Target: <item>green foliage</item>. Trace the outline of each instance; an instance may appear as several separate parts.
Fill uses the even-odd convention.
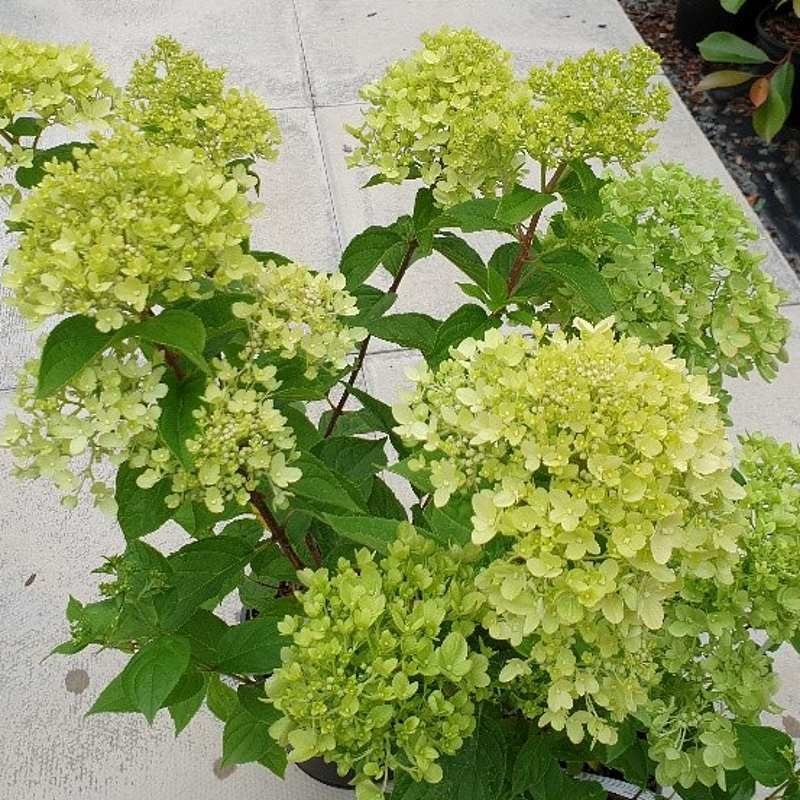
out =
[[[768,55],[761,49],[738,36],[729,32],[716,32],[709,35],[697,45],[703,58],[709,61],[748,64],[760,64],[769,61]]]
[[[390,774],[403,800],[598,800],[604,790],[572,775],[600,765],[640,785],[675,785],[685,800],[749,800],[758,782],[796,800],[799,782],[788,736],[754,723],[775,705],[773,655],[781,641],[800,641],[800,455],[759,434],[745,437],[737,470],[723,428],[725,375],[775,377],[789,326],[777,311],[783,296],[760,270],[749,222],[717,186],[674,166],[638,168],[667,109],[666,89],[654,83],[659,58],[645,47],[587,55],[514,75],[510,54],[473,31],[424,33],[422,48],[368,87],[351,163],[378,170],[367,185],[422,180],[408,214],[354,236],[333,274],[250,245],[260,159],[274,158],[280,137],[273,116],[253,93],[225,87],[224,73],[164,36],[135,65],[126,90],[115,90],[85,50],[0,37],[0,167],[18,182],[0,187],[15,240],[4,281],[30,322],[56,321],[40,353],[20,374],[17,404],[0,437],[22,479],[49,478],[72,509],[86,495],[118,521],[126,547],[98,566],[98,597],[66,606],[71,637],[53,651],[69,656],[93,645],[125,653],[127,664],[96,700],[91,712],[141,713],[149,720],[166,707],[179,734],[205,704],[221,722],[223,764],[258,763],[282,777],[289,762],[319,756],[356,775],[357,800],[381,800]],[[435,252],[457,267],[468,301],[440,321],[416,309],[388,315],[409,269]],[[410,395],[380,399],[372,394],[370,336],[418,352]],[[777,66],[754,124],[769,139],[786,120],[795,75],[789,63]],[[91,141],[39,148],[50,125],[109,122]],[[703,47],[754,64],[757,52],[713,36]],[[182,540],[165,552],[143,540],[172,520]],[[237,597],[250,611],[233,625],[214,612]],[[623,165],[626,177],[597,176],[589,161]],[[418,499],[411,507],[390,489],[402,477]],[[391,279],[391,292],[368,284],[380,266]],[[733,85],[749,76],[709,77],[707,86]],[[529,186],[525,164],[539,161],[538,187]]]

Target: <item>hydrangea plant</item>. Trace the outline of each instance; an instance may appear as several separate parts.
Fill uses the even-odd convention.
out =
[[[473,32],[444,30],[423,35],[423,47],[367,88],[351,164],[375,170],[369,184],[421,181],[411,213],[355,236],[332,272],[251,247],[251,219],[259,209],[255,160],[275,157],[280,137],[274,117],[257,96],[225,86],[224,73],[165,37],[137,62],[127,87],[114,88],[86,49],[0,39],[0,78],[11,89],[0,123],[10,207],[6,224],[16,237],[4,278],[17,308],[34,326],[59,319],[19,378],[16,411],[1,434],[22,479],[50,479],[69,508],[88,498],[118,521],[125,545],[100,565],[99,599],[67,603],[70,638],[54,650],[69,655],[95,645],[129,654],[127,665],[97,698],[90,712],[142,713],[149,721],[166,708],[179,733],[204,705],[221,720],[224,764],[257,762],[277,774],[317,757],[333,764],[362,800],[456,798],[602,798],[595,774],[622,775],[641,787],[675,786],[684,800],[748,800],[760,784],[788,800],[800,791],[791,739],[758,720],[775,707],[774,653],[783,642],[800,643],[800,452],[758,433],[729,443],[726,378],[756,372],[774,379],[788,332],[779,290],[761,268],[753,230],[721,188],[675,165],[639,166],[667,109],[666,90],[655,81],[659,59],[646,48],[595,53],[516,75],[508,52]],[[460,269],[467,301],[447,318],[389,312],[407,272],[436,254]],[[373,337],[419,352],[409,391],[388,405],[359,387]],[[93,123],[89,140],[41,150],[40,133],[76,121]],[[178,550],[162,551],[147,538],[167,524],[185,535]],[[487,262],[467,239],[485,230],[502,240]],[[220,608],[233,592],[247,611],[234,622]],[[392,276],[388,292],[368,282],[380,268]]]

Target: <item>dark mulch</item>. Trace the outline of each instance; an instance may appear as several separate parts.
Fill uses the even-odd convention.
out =
[[[769,146],[754,134],[750,119],[751,105],[745,96],[727,90],[724,96],[693,92],[702,75],[714,69],[696,53],[678,40],[674,32],[675,0],[618,0],[645,41],[662,55],[665,72],[727,168],[796,272],[800,275],[800,131],[795,128],[785,128]]]

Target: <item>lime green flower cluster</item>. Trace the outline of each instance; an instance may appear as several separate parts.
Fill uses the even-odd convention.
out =
[[[70,508],[77,506],[79,492],[88,483],[96,504],[111,514],[116,510],[113,491],[95,471],[106,461],[118,465],[124,461],[131,446],[138,438],[149,433],[154,436],[161,410],[157,402],[167,394],[167,385],[161,381],[165,368],[156,354],[152,363],[143,362],[134,347],[118,344],[82,370],[61,390],[43,399],[37,398],[36,390],[39,361],[30,361],[20,375],[15,402],[22,414],[7,416],[0,440],[0,445],[9,448],[16,462],[16,475],[22,479],[49,478],[64,495],[63,503]]]
[[[186,442],[187,459],[180,460],[157,439],[142,440],[130,459],[132,468],[144,468],[136,482],[143,488],[149,488],[165,477],[170,477],[172,492],[166,499],[168,507],[177,508],[186,498],[201,503],[214,513],[221,513],[227,504],[248,505],[251,493],[263,482],[269,482],[274,494],[275,506],[286,505],[285,488],[301,477],[301,470],[288,465],[296,456],[294,434],[283,415],[275,407],[270,395],[280,384],[275,378],[275,366],[257,367],[253,363],[237,368],[224,359],[213,359],[214,376],[207,384],[198,407],[193,411],[194,431]]]
[[[346,366],[348,354],[368,334],[364,328],[347,327],[340,318],[357,315],[356,299],[345,290],[345,277],[340,273],[330,274],[316,273],[297,263],[276,264],[269,261],[253,278],[251,283],[256,288],[255,299],[251,302],[237,302],[232,309],[235,316],[247,320],[249,331],[249,340],[239,357],[244,362],[259,355],[272,352],[285,359],[292,359],[300,355],[306,366],[305,376],[312,380],[320,370],[338,371]]]
[[[360,143],[349,158],[350,166],[374,166],[386,180],[396,184],[417,173],[426,184],[433,187],[436,200],[445,206],[469,199],[477,192],[493,194],[497,188],[514,184],[524,163],[522,150],[525,139],[525,118],[530,108],[530,92],[523,82],[514,77],[510,64],[510,54],[494,43],[467,29],[454,31],[443,27],[439,32],[422,34],[423,48],[406,60],[393,64],[379,81],[362,89],[361,97],[371,105],[359,126],[347,129]]]
[[[158,37],[150,53],[135,61],[125,95],[120,115],[144,131],[149,138],[158,143],[197,150],[220,166],[231,160],[245,157],[275,159],[281,138],[276,120],[258,96],[248,90],[226,89],[224,85],[225,69],[211,69],[197,53],[184,50],[178,42],[169,37]]]
[[[789,321],[778,312],[785,295],[759,266],[764,256],[751,248],[759,236],[735,200],[721,189],[719,182],[690,174],[682,165],[666,164],[645,168],[632,178],[613,178],[601,189],[604,213],[598,220],[584,221],[568,214],[564,217],[566,237],[602,265],[602,273],[617,303],[619,331],[636,335],[649,344],[671,343],[692,370],[707,371],[715,389],[720,390],[723,376],[747,375],[754,367],[766,381],[775,378],[778,359],[786,360],[784,346],[789,330]],[[624,243],[602,232],[619,224],[630,232],[631,240]],[[563,316],[574,312],[574,298],[565,288],[566,304],[559,303]]]
[[[527,153],[542,164],[553,165],[574,160],[598,159],[605,164],[618,163],[627,168],[642,160],[653,148],[651,141],[657,132],[648,123],[665,119],[669,110],[669,93],[664,85],[650,86],[660,66],[660,57],[648,47],[639,45],[624,53],[614,49],[601,53],[592,50],[576,59],[568,59],[559,64],[532,68],[526,81],[532,93],[535,112],[529,117],[526,144]]]
[[[337,764],[341,774],[354,769],[358,800],[382,798],[389,772],[408,771],[415,780],[436,783],[442,778],[439,756],[456,752],[475,728],[475,704],[489,684],[487,655],[469,642],[485,600],[473,587],[473,565],[480,554],[475,546],[446,550],[416,533],[409,524],[399,524],[397,537],[380,563],[365,549],[356,554],[354,565],[342,558],[332,575],[325,569],[298,573],[307,590],[297,595],[303,614],[286,618],[279,628],[294,641],[283,653],[283,666],[267,681],[266,694],[284,716],[271,727],[272,736],[290,749],[290,761],[302,761],[318,755]]]
[[[745,555],[735,571],[736,587],[747,595],[750,612],[748,616],[750,627],[765,630],[774,642],[786,641],[794,637],[800,629],[800,491],[800,451],[789,444],[783,444],[763,434],[754,434],[743,438],[739,469],[746,480],[744,505],[749,522],[741,543]]]
[[[410,444],[421,446],[412,466],[429,472],[437,507],[446,504],[452,495],[465,493],[472,498],[473,542],[484,545],[499,534],[510,538],[508,552],[488,566],[476,579],[491,608],[483,622],[492,637],[518,645],[531,640],[531,660],[549,674],[548,709],[541,722],[562,730],[569,722],[575,738],[587,717],[572,707],[583,698],[590,714],[597,708],[607,709],[618,721],[644,701],[648,668],[647,633],[663,628],[665,602],[679,591],[683,580],[693,575],[731,585],[743,520],[732,502],[744,493],[731,476],[730,451],[720,414],[705,377],[690,375],[668,347],[651,348],[630,337],[615,341],[610,319],[594,327],[577,319],[580,337],[567,338],[561,331],[544,343],[541,327],[533,338],[490,330],[481,341],[465,340],[435,372],[423,367],[416,375],[416,391],[394,409],[398,433]],[[509,680],[528,672],[528,663],[509,666],[501,678]],[[607,663],[608,681],[600,662],[592,661],[586,678],[580,670],[599,654]]]
[[[24,227],[17,247],[9,255],[9,270],[3,282],[16,293],[13,302],[33,324],[57,313],[82,313],[95,317],[99,330],[117,329],[156,302],[171,302],[184,297],[198,297],[210,288],[220,288],[261,270],[257,261],[242,251],[241,241],[250,234],[249,219],[255,207],[239,190],[239,185],[187,149],[152,144],[132,130],[122,129],[87,153],[78,153],[78,163],[50,163],[48,173],[37,190],[13,208],[10,218]]]
[[[51,124],[71,125],[83,122],[96,122],[107,116],[110,111],[115,90],[113,85],[106,77],[103,69],[96,63],[89,47],[50,44],[21,39],[13,35],[1,34],[0,39],[0,81],[4,87],[0,99],[0,128],[6,129],[19,117],[25,115],[35,116],[42,128]]]
[[[0,170],[31,166],[34,151],[33,143],[38,141],[41,131],[52,124],[73,125],[86,122],[93,123],[103,120],[111,111],[115,88],[95,61],[88,46],[65,46],[25,40],[12,35],[0,34],[0,129],[4,130],[0,148]],[[0,195],[9,202],[15,202],[21,194],[14,183],[0,184]]]

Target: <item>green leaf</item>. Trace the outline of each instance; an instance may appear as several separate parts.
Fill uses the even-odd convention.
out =
[[[357,410],[344,412],[339,416],[334,430],[337,435],[348,436],[370,433],[383,430],[383,424],[379,418],[368,409],[362,408]],[[330,422],[333,413],[333,409],[328,409],[321,415],[318,425],[318,430],[322,432],[326,431]]]
[[[600,272],[588,258],[578,251],[565,247],[560,247],[541,255],[535,263],[534,271],[539,270],[550,274],[569,286],[575,291],[587,305],[602,318],[613,313],[616,307],[610,291]]]
[[[273,261],[278,266],[283,265],[288,263],[292,263],[293,259],[278,253],[270,251],[249,250],[249,255],[250,255],[260,262],[266,264]]]
[[[380,477],[374,477],[370,493],[367,501],[368,509],[371,513],[378,517],[394,519],[401,521],[407,521],[407,514],[401,502],[399,501],[390,488]]]
[[[472,509],[470,501],[462,498],[453,498],[445,506],[438,508],[431,503],[424,511],[424,515],[433,531],[437,533],[437,538],[441,538],[460,545],[465,545],[471,541],[472,533]]]
[[[383,468],[388,461],[384,450],[386,439],[363,439],[354,437],[336,436],[321,441],[311,451],[337,475],[340,475],[357,484],[370,477]]]
[[[434,343],[427,360],[431,366],[435,366],[448,357],[450,348],[456,346],[466,338],[471,337],[478,339],[490,328],[495,327],[499,324],[499,320],[490,317],[484,309],[474,304],[465,304],[443,321],[438,330]]]
[[[172,568],[176,594],[174,607],[166,614],[163,623],[168,629],[184,626],[203,602],[217,596],[237,578],[242,575],[244,567],[253,555],[253,549],[238,537],[218,535],[188,544],[170,556],[169,561]]]
[[[203,356],[206,338],[205,328],[200,318],[188,311],[179,309],[169,309],[156,316],[148,318],[140,322],[127,326],[120,332],[120,336],[138,338],[179,352],[205,372],[209,372],[209,368]]]
[[[724,9],[730,13],[735,14],[739,11],[746,1],[747,0],[721,0],[721,4]]]
[[[354,287],[363,283],[386,257],[388,252],[398,244],[402,244],[402,240],[398,233],[388,228],[379,226],[372,226],[353,238],[344,250],[340,264],[340,270],[345,276],[348,287]]]
[[[718,31],[710,34],[698,44],[698,48],[703,58],[708,61],[749,64],[759,64],[769,61],[769,57],[763,50],[738,36],[729,32]]]
[[[269,733],[269,725],[256,719],[244,709],[233,714],[226,722],[223,733],[223,753],[222,766],[258,761],[266,756],[273,745],[277,746]]]
[[[292,406],[288,406],[280,409],[286,418],[290,428],[294,431],[298,447],[304,450],[310,449],[320,442],[322,438],[320,434],[313,424],[302,411]]]
[[[202,376],[197,376],[178,382],[172,373],[167,373],[169,390],[161,403],[161,415],[158,422],[158,431],[162,440],[185,468],[191,470],[193,461],[186,447],[186,440],[192,437],[196,429],[196,419],[192,412],[201,407],[206,381]]]
[[[130,660],[122,671],[101,694],[88,713],[98,713],[106,711],[121,711],[126,700],[131,704],[132,710],[141,711],[151,724],[156,713],[178,683],[189,665],[190,655],[189,642],[182,637],[169,636],[158,639],[142,647]]]
[[[737,745],[747,770],[754,779],[765,786],[773,787],[779,785],[790,778],[793,772],[793,764],[786,758],[786,753],[793,752],[793,741],[787,734],[768,726],[736,724]]]
[[[538,192],[516,183],[511,191],[501,197],[495,213],[495,218],[502,223],[513,225],[518,224],[530,218],[556,199],[554,195]]]
[[[435,219],[439,212],[434,199],[432,190],[423,186],[416,194],[412,221],[418,249],[426,255],[430,253],[436,224]]]
[[[64,386],[111,344],[117,333],[113,331],[105,333],[97,330],[94,320],[81,314],[62,320],[49,334],[42,350],[37,383],[37,398],[41,399],[52,395]]]
[[[440,236],[435,237],[433,241],[433,248],[446,258],[483,290],[487,289],[487,268],[480,255],[466,241],[453,234],[447,233]]]
[[[160,528],[171,516],[172,512],[165,503],[165,499],[171,492],[171,481],[166,477],[147,490],[137,486],[136,479],[143,470],[132,470],[126,461],[119,468],[116,478],[115,498],[117,505],[117,518],[123,533],[128,540],[139,538]]]
[[[223,673],[269,674],[281,664],[280,651],[288,642],[277,630],[277,623],[284,617],[261,615],[255,619],[229,628],[220,640],[218,661],[214,666]]]
[[[35,137],[45,128],[47,124],[45,120],[37,117],[19,117],[5,128],[8,133],[15,137]]]
[[[205,676],[201,676],[201,683],[194,694],[185,699],[168,706],[169,713],[172,718],[174,723],[176,737],[186,727],[201,707],[206,697],[207,687],[207,680]]]
[[[465,232],[472,232],[488,230],[495,230],[507,233],[513,231],[513,225],[502,221],[496,216],[500,202],[497,198],[480,198],[463,202],[447,209],[443,217],[436,221],[439,227],[458,227]]]
[[[206,702],[209,709],[220,721],[226,722],[241,710],[240,703],[236,691],[222,681],[220,676],[212,673],[209,677]]]
[[[769,94],[767,100],[755,110],[753,117],[753,123],[756,133],[769,143],[782,128],[788,118],[792,105],[792,94],[795,76],[794,67],[791,63],[786,62],[777,69],[769,82]]]
[[[72,142],[50,148],[37,150],[34,156],[30,167],[21,167],[16,170],[15,177],[18,184],[23,188],[32,189],[40,183],[47,173],[45,168],[46,164],[52,161],[61,163],[68,162],[77,163],[74,153],[81,150],[88,151],[97,146],[92,143]]]
[[[752,73],[732,70],[719,70],[706,75],[695,87],[697,91],[705,91],[718,88],[736,86],[751,80],[755,77]]]
[[[292,491],[295,497],[294,503],[295,507],[316,511],[352,512],[361,513],[365,510],[359,491],[347,481],[334,473],[323,461],[309,453],[304,453],[293,465],[302,471],[302,477],[292,485]]]
[[[380,430],[388,435],[392,445],[400,457],[404,457],[409,452],[409,448],[405,446],[399,436],[394,432],[394,428],[397,424],[395,420],[390,406],[354,385],[351,389],[351,395],[354,397],[381,422]]]
[[[529,737],[518,753],[512,769],[512,795],[519,795],[542,786],[545,782],[548,774],[557,764],[550,751],[546,737],[535,731]]]
[[[455,755],[443,757],[440,762],[443,772],[442,780],[438,784],[416,783],[403,771],[395,777],[395,788],[392,800],[501,800],[505,800],[503,789],[507,766],[506,743],[498,723],[486,713],[479,710],[475,732]]]
[[[206,667],[213,665],[218,660],[219,643],[229,626],[220,618],[210,611],[200,608],[178,629],[177,633],[189,641],[193,659],[198,663]]]
[[[429,494],[434,491],[428,473],[423,470],[412,470],[409,465],[410,457],[389,466],[388,470],[404,478],[416,489],[423,494]]]
[[[362,285],[349,291],[357,298],[358,315],[351,317],[348,324],[354,326],[367,327],[373,321],[384,315],[392,306],[398,297],[396,293],[383,292],[371,286]]]
[[[367,516],[338,516],[325,514],[321,517],[336,533],[358,544],[385,555],[388,553],[388,547],[396,538],[398,527],[401,523],[395,519],[383,519]]]
[[[377,319],[368,326],[369,331],[376,337],[385,341],[392,342],[406,348],[416,349],[423,353],[427,352],[435,339],[441,321],[422,313],[411,312],[387,316]]]

